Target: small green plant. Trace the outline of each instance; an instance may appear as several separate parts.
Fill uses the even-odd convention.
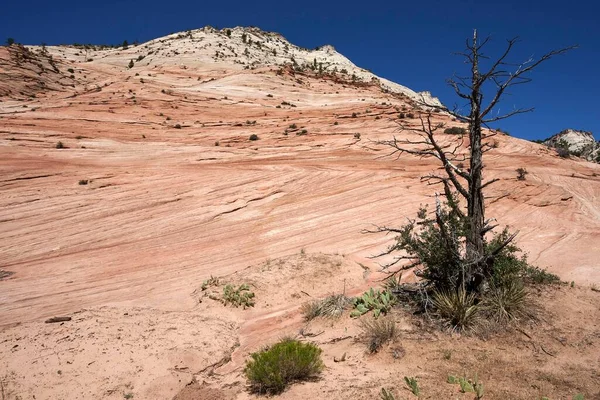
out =
[[[131,393],[126,393],[125,395],[124,393],[124,398],[127,399],[131,399],[135,396]]]
[[[297,132],[297,135],[306,135],[308,131],[305,129],[300,130],[302,131]]]
[[[251,141],[255,141],[259,139],[258,135],[256,134],[252,134],[249,136],[249,140]]]
[[[277,394],[282,392],[287,386],[295,381],[301,381],[313,379],[319,376],[324,367],[321,357],[322,350],[316,345],[309,343],[303,343],[294,339],[287,338],[264,350],[250,354],[251,359],[246,364],[244,372],[250,383],[251,390],[256,393]]]
[[[87,185],[89,182],[89,180],[85,179],[81,179],[83,180],[79,180],[78,184],[81,185]]]
[[[573,398],[573,400],[585,400],[583,394],[576,394]]]
[[[62,149],[66,148],[64,144],[62,143],[64,142],[58,141],[55,146],[56,149]]]
[[[211,277],[203,282],[201,286],[201,290],[204,291],[208,289],[209,287],[214,286],[218,286],[220,283],[219,279],[211,275]]]
[[[354,133],[354,138],[356,139],[360,139],[361,135],[361,134],[357,132],[358,133]]]
[[[395,296],[390,292],[386,290],[382,291],[371,288],[361,296],[354,299],[354,306],[355,310],[349,315],[354,318],[359,317],[373,310],[373,316],[376,318],[383,314],[385,314],[390,311],[392,307],[396,302]]]
[[[134,67],[134,61],[132,60],[131,59],[128,65],[129,70],[130,69]]]
[[[289,125],[289,129],[297,129],[297,125],[294,123]]]
[[[419,388],[417,379],[413,377],[409,377],[405,376],[404,380],[408,388],[415,396],[419,396],[420,392],[420,388]]]
[[[380,399],[383,400],[397,400],[391,391],[384,388],[382,388],[380,394]]]
[[[445,349],[447,350],[443,350],[443,356],[444,360],[451,360],[452,354],[452,350],[451,350]]]
[[[365,319],[361,320],[362,335],[365,339],[368,350],[371,353],[376,353],[387,342],[393,341],[397,338],[398,334],[397,328],[395,323],[393,320],[386,318],[382,318],[378,319]]]
[[[235,307],[239,307],[241,306],[245,309],[254,306],[255,302],[254,301],[255,294],[251,291],[249,286],[246,284],[242,284],[237,288],[229,284],[224,287],[223,292],[223,301],[226,305],[229,304],[233,305]]]
[[[475,399],[478,400],[482,399],[484,395],[484,388],[483,383],[479,382],[476,373],[474,379],[467,379],[466,377],[456,376],[449,375],[447,381],[450,384],[459,384],[461,393],[475,393],[476,397]]]

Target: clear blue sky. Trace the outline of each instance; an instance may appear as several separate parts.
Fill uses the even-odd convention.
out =
[[[464,49],[464,40],[477,28],[481,34],[491,34],[494,40],[489,48],[490,56],[509,38],[519,35],[522,40],[513,55],[513,61],[523,61],[532,55],[539,56],[551,49],[579,43],[580,48],[550,61],[533,73],[534,82],[515,88],[501,106],[504,111],[514,107],[536,107],[534,112],[507,120],[499,126],[515,136],[531,139],[544,138],[567,127],[593,131],[596,137],[600,136],[600,103],[597,98],[600,91],[600,6],[597,1],[517,0],[494,1],[476,0],[386,1],[284,1],[280,0],[170,1],[147,0],[142,2],[108,0],[92,2],[31,0],[25,3],[8,0],[0,9],[0,40],[11,37],[24,44],[101,43],[120,43],[124,40],[141,42],[170,33],[211,25],[219,27],[254,26],[281,33],[294,44],[309,48],[329,43],[359,66],[416,90],[429,90],[449,106],[458,101],[444,81],[455,72],[466,72],[461,59],[451,53]]]

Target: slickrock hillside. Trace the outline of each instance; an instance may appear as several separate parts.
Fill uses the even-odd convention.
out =
[[[298,307],[304,301],[334,292],[357,293],[382,277],[372,256],[388,246],[391,237],[360,233],[374,224],[400,225],[423,204],[431,203],[433,190],[418,180],[437,166],[432,161],[405,156],[398,159],[374,142],[400,134],[398,122],[418,125],[419,99],[439,104],[429,93],[418,93],[358,68],[328,45],[311,51],[295,47],[279,35],[254,28],[202,29],[163,37],[130,48],[36,47],[0,49],[0,327],[0,369],[7,398],[120,398],[132,392],[136,399],[170,399],[188,383],[228,388],[208,398],[249,398],[240,375],[246,354],[281,334],[295,332],[302,323]],[[494,149],[487,154],[485,175],[501,179],[488,190],[488,215],[520,232],[517,240],[532,262],[579,286],[600,284],[600,164],[560,158],[547,147],[499,133],[491,139]],[[558,314],[595,318],[596,324],[572,331],[579,324],[561,324],[565,337],[580,346],[566,348],[541,327],[560,359],[548,358],[548,376],[556,376],[578,351],[586,354],[562,387],[541,379],[538,391],[525,384],[524,399],[543,392],[565,395],[578,388],[592,394],[598,342],[597,293],[575,288],[572,303],[568,288],[538,295],[563,302]],[[327,363],[330,377],[316,387],[302,386],[284,394],[290,398],[305,398],[314,391],[331,398],[374,398],[381,386],[390,384],[372,364],[356,379],[356,369],[369,365],[361,349],[348,341],[338,342],[330,331],[322,338],[328,355],[349,351],[350,364]],[[211,276],[241,282],[239,274],[254,283],[260,304],[250,311],[230,310],[198,294],[200,284]],[[438,343],[419,354],[409,351],[409,359],[419,361],[442,351]],[[72,314],[73,320],[62,325],[42,323],[46,317]],[[428,377],[432,386],[447,371],[440,367]],[[500,392],[485,398],[520,398],[513,392]],[[433,108],[436,121],[459,125]],[[517,181],[515,169],[522,167],[528,170],[527,180]],[[413,372],[398,364],[393,370],[400,377]],[[523,338],[515,339],[515,352],[528,347]],[[458,355],[452,367],[466,368]],[[457,141],[457,135],[446,135],[444,141]],[[343,334],[345,321],[333,331]],[[437,399],[453,394],[439,391]]]
[[[569,129],[566,129],[545,140],[543,144],[556,149],[564,154],[574,155],[580,157],[589,161],[600,162],[600,143],[596,141],[592,133],[585,131]]]

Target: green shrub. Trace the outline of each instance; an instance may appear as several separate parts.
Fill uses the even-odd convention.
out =
[[[560,278],[556,275],[548,272],[545,270],[538,267],[532,266],[526,266],[524,270],[524,277],[526,281],[537,284],[556,284],[561,282]]]
[[[55,146],[56,149],[62,149],[66,148],[62,141],[58,141]]]
[[[385,314],[390,311],[392,307],[396,302],[394,295],[390,292],[386,290],[382,291],[371,288],[361,296],[356,298],[354,301],[354,306],[355,310],[351,313],[351,317],[355,318],[365,314],[372,310],[375,318],[379,317],[381,314]]]
[[[360,324],[362,331],[362,335],[365,340],[368,349],[370,353],[376,353],[384,344],[397,338],[398,332],[395,322],[393,320],[386,318],[381,318],[379,319],[362,319]]]
[[[130,69],[134,67],[134,61],[132,60],[131,59],[128,65],[129,70]]]
[[[301,342],[293,339],[285,339],[280,342],[263,350],[250,354],[251,360],[247,361],[244,371],[253,392],[259,393],[276,394],[283,392],[287,386],[295,381],[301,381],[313,379],[319,376],[324,367],[321,357],[322,350],[314,344]]]
[[[78,184],[81,185],[87,185],[89,182],[89,180],[85,179],[81,179],[83,180],[79,180]]]
[[[528,171],[524,168],[518,168],[516,169],[517,175],[517,180],[523,181],[526,180],[526,176],[528,173]]]
[[[444,132],[446,134],[463,135],[467,133],[466,129],[461,127],[451,127],[445,129]]]
[[[229,284],[224,287],[223,292],[223,301],[226,305],[229,304],[233,305],[235,307],[239,307],[241,306],[245,309],[249,307],[253,307],[255,303],[254,300],[255,294],[252,292],[247,284],[242,284],[237,288]]]

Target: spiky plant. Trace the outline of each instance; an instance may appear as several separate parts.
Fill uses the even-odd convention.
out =
[[[435,308],[440,316],[447,321],[448,325],[454,330],[459,331],[465,331],[470,329],[476,324],[480,309],[475,303],[475,295],[471,293],[467,293],[463,287],[455,291],[451,290],[445,291],[435,291],[432,296],[432,301]]]
[[[505,323],[518,319],[526,315],[526,311],[528,303],[527,292],[520,281],[514,280],[502,285],[496,285],[492,284],[488,292],[485,297],[484,303],[484,309],[496,322]]]

